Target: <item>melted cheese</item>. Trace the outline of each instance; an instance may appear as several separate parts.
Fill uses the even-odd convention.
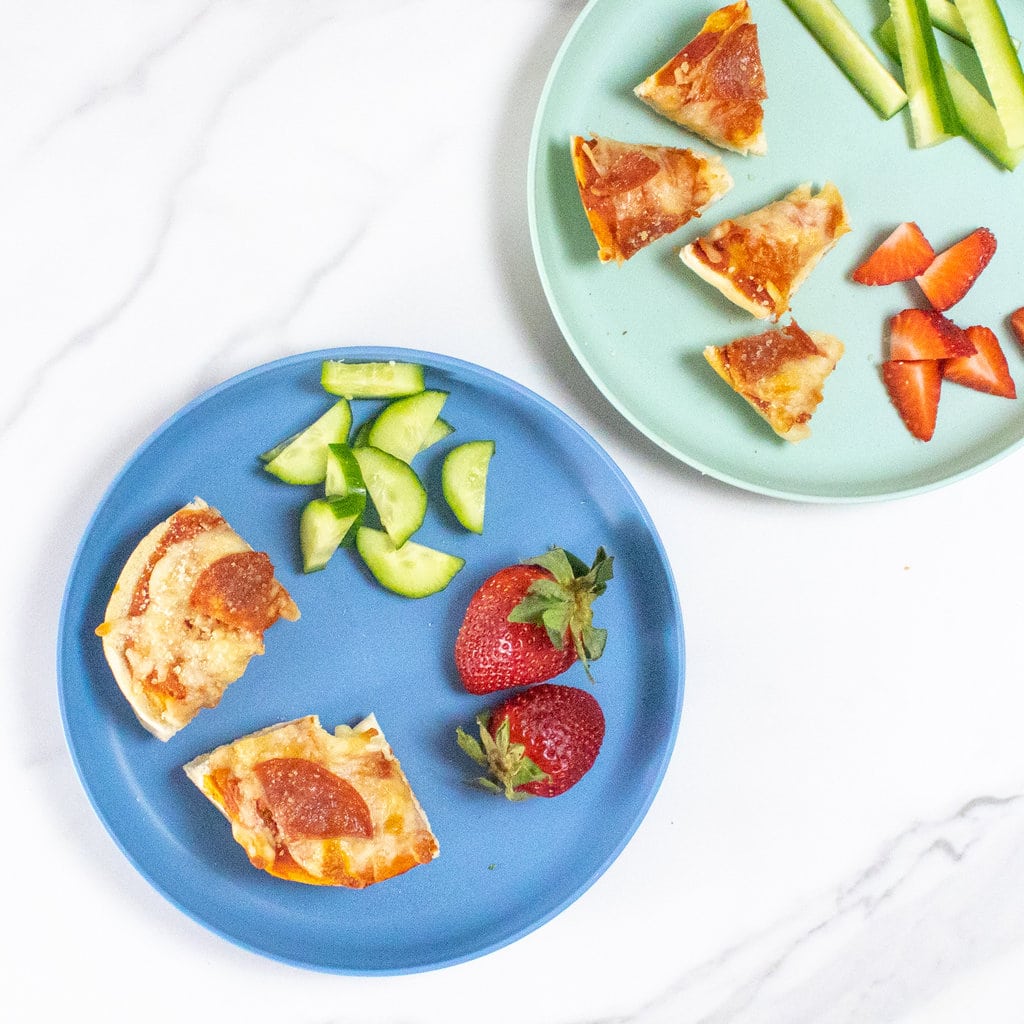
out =
[[[763,102],[767,97],[756,26],[752,21],[747,0],[740,0],[711,14],[698,34],[670,60],[637,86],[633,93],[658,113],[723,148],[745,154],[762,155],[768,150],[763,125]]]
[[[794,321],[785,327],[736,340],[725,346],[709,346],[704,351],[705,358],[718,374],[766,420],[780,437],[793,443],[810,436],[809,421],[823,398],[823,385],[843,354],[844,346],[838,338],[819,332],[806,333]]]
[[[252,551],[249,545],[222,519],[213,526],[163,549],[159,545],[160,530],[156,530],[139,547],[127,565],[106,613],[106,619],[97,632],[102,636],[105,652],[118,682],[145,727],[164,740],[192,720],[201,708],[216,706],[227,686],[243,674],[251,658],[264,652],[262,632],[231,626],[197,610],[190,601],[194,586],[204,570],[225,556]],[[122,591],[144,585],[149,593],[144,601],[134,601],[138,613],[131,614],[132,603]],[[281,587],[282,601],[281,614],[297,619],[299,613]],[[149,549],[160,556],[154,560],[142,557]],[[145,564],[148,576],[138,570],[138,564]]]
[[[833,184],[828,183],[815,195],[808,184],[801,185],[784,198],[747,214],[721,222],[706,235],[696,239],[680,251],[681,260],[699,276],[719,290],[725,297],[759,318],[777,319],[789,309],[791,299],[821,259],[850,228],[841,194]]]
[[[658,238],[679,228],[701,213],[731,188],[732,179],[719,159],[686,149],[628,143],[597,136],[587,141],[577,135],[571,140],[573,164],[582,203],[598,244],[600,260],[622,262]]]
[[[426,817],[390,747],[372,716],[352,728],[340,725],[333,736],[322,728],[314,715],[267,728],[224,745],[184,766],[187,775],[231,822],[232,833],[254,866],[280,877],[307,883],[361,888],[403,872],[437,857],[438,845]],[[335,835],[324,838],[305,835],[289,836],[271,814],[256,766],[275,758],[307,759],[332,773],[352,787],[364,801],[372,824],[372,835]]]

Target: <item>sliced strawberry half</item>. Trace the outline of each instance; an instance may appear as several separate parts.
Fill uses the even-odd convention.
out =
[[[942,314],[934,310],[908,308],[896,314],[889,322],[890,359],[900,361],[955,358],[973,355],[975,349],[966,332]]]
[[[975,346],[976,351],[973,355],[943,360],[942,373],[943,378],[988,394],[1009,398],[1016,398],[1016,389],[1008,367],[1007,361],[995,333],[988,327],[979,325],[966,328],[965,333]]]
[[[914,278],[926,271],[933,261],[935,254],[933,248],[915,222],[906,222],[899,225],[852,273],[852,279],[858,283],[869,285],[885,285]]]
[[[1024,306],[1014,311],[1010,316],[1010,323],[1013,331],[1021,345],[1024,346]]]
[[[996,239],[989,229],[980,227],[935,257],[930,266],[915,278],[934,309],[945,310],[953,306],[963,298],[990,261],[996,250]]]
[[[901,361],[891,360],[882,363],[882,375],[891,400],[908,429],[914,436],[923,441],[929,441],[934,433],[942,381],[940,363],[934,360]]]

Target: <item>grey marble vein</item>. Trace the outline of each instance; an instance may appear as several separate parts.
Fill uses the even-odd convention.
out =
[[[319,29],[331,20],[331,14],[320,14],[291,27],[286,36],[258,49],[240,66],[213,100],[205,117],[197,126],[187,151],[164,191],[158,225],[148,250],[135,272],[104,311],[62,343],[25,381],[15,401],[0,413],[0,440],[17,422],[34,401],[49,373],[73,352],[90,344],[121,317],[136,301],[160,266],[188,185],[205,163],[209,144],[230,107],[240,92],[269,72],[277,63],[303,44]]]
[[[675,983],[633,1013],[604,1018],[597,1024],[778,1024],[857,1024],[864,1021],[883,1024],[940,993],[955,972],[985,962],[1024,940],[1016,875],[1016,852],[1024,841],[1024,797],[1017,794],[1003,797],[983,796],[972,799],[944,820],[918,822],[897,835],[864,870],[832,894],[823,894],[809,905],[682,974]],[[950,919],[963,925],[952,934],[947,930]]]

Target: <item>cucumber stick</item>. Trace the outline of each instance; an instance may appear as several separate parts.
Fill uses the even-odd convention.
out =
[[[389,453],[370,446],[352,449],[363,477],[368,495],[389,538],[396,548],[401,548],[424,521],[427,505],[427,493],[415,472],[407,463]]]
[[[452,449],[447,455],[442,466],[442,490],[446,501],[460,523],[466,529],[479,534],[483,533],[487,479],[489,464],[495,450],[495,443],[491,440],[477,440],[463,443]]]
[[[340,360],[324,360],[321,369],[321,384],[327,392],[350,399],[359,398],[388,398],[416,393],[424,389],[424,373],[422,365],[395,361],[350,363]]]
[[[994,107],[959,69],[943,60],[943,65],[950,92],[957,111],[962,134],[998,164],[1008,170],[1014,170],[1024,159],[1024,146],[1011,147],[1007,144],[1002,124]],[[876,36],[882,49],[895,60],[899,59],[893,23],[889,18],[876,29]]]
[[[294,484],[314,484],[323,482],[326,474],[328,444],[344,441],[347,437],[352,421],[351,409],[348,401],[342,398],[316,420],[284,444],[264,453],[267,457],[263,469],[287,483]]]
[[[1005,20],[995,0],[957,0],[957,7],[962,17],[972,44],[978,56],[993,103],[1003,128],[1007,145],[1012,148],[1024,146],[1024,70],[1007,28]]]
[[[883,119],[891,118],[907,104],[907,94],[852,25],[833,0],[784,0],[790,8],[850,81]]]
[[[367,527],[360,527],[356,534],[356,548],[366,565],[377,580],[386,588],[405,597],[422,598],[443,590],[463,567],[466,561],[460,557],[410,541],[400,546],[395,545],[387,533]]]
[[[896,39],[910,114],[914,146],[920,148],[929,147],[946,141],[958,132],[959,123],[939,53],[926,0],[890,0],[890,10],[896,33]]]

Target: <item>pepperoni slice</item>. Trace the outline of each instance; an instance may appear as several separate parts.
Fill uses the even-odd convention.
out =
[[[315,762],[296,756],[266,759],[255,766],[254,772],[263,788],[266,804],[283,836],[288,839],[325,839],[349,836],[372,838],[373,828],[368,805],[351,784]]]
[[[266,552],[242,551],[223,556],[209,565],[199,576],[190,595],[190,604],[197,610],[231,627],[248,630],[260,634],[277,620],[281,611],[281,588],[274,578],[274,568]]]
[[[155,548],[150,555],[136,583],[128,611],[129,616],[141,615],[147,608],[149,601],[149,581],[155,566],[165,555],[172,545],[190,539],[207,530],[213,529],[224,522],[223,517],[213,509],[208,508],[183,508],[174,513],[167,522],[167,527]]]

